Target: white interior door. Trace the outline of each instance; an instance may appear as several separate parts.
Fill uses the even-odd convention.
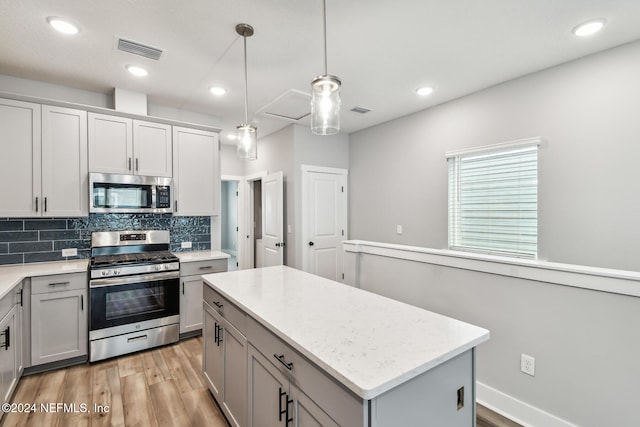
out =
[[[281,171],[265,176],[262,180],[262,220],[263,266],[265,267],[279,265],[283,265],[284,253],[284,223],[283,212],[284,208],[283,203],[283,174]]]
[[[303,180],[303,205],[302,209],[303,237],[302,247],[303,257],[303,270],[324,277],[334,280],[342,280],[343,263],[342,246],[342,241],[347,238],[347,171],[342,169],[324,168],[304,165],[302,170]]]

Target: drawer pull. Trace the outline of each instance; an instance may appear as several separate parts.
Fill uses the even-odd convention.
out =
[[[127,341],[128,343],[133,342],[145,340],[149,337],[145,334],[140,336],[128,338]]]
[[[201,270],[208,270],[213,268],[214,267],[210,265],[208,266],[202,266],[198,268]]]
[[[292,370],[293,368],[293,363],[287,363],[285,359],[284,355],[285,354],[281,355],[274,354],[274,357],[285,367],[289,370]]]
[[[223,304],[218,301],[213,301],[213,303],[217,308],[222,309],[224,305],[225,304]]]
[[[5,343],[2,345],[6,351],[7,350],[10,348],[10,328],[8,325],[7,328],[2,332],[2,336],[3,334],[5,338]]]
[[[66,286],[70,285],[70,282],[68,281],[64,282],[61,282],[49,283],[49,286],[55,287],[56,286]]]

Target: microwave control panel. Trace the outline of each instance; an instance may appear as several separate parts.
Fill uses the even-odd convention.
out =
[[[170,191],[170,186],[158,186],[156,189],[156,208],[171,208]]]

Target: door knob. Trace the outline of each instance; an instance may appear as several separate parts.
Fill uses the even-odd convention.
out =
[[[314,242],[311,241],[307,244],[310,246],[314,246]]]

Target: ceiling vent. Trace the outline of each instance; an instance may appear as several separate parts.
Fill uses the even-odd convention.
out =
[[[264,114],[276,118],[296,122],[310,115],[310,104],[311,96],[307,93],[293,89],[289,89],[256,112],[256,114]]]
[[[153,47],[129,40],[117,37],[117,49],[122,51],[141,56],[151,59],[155,60],[159,60],[163,52],[162,50],[157,48]]]
[[[354,106],[350,111],[362,114],[365,114],[371,111],[372,110],[364,107],[356,106]]]

